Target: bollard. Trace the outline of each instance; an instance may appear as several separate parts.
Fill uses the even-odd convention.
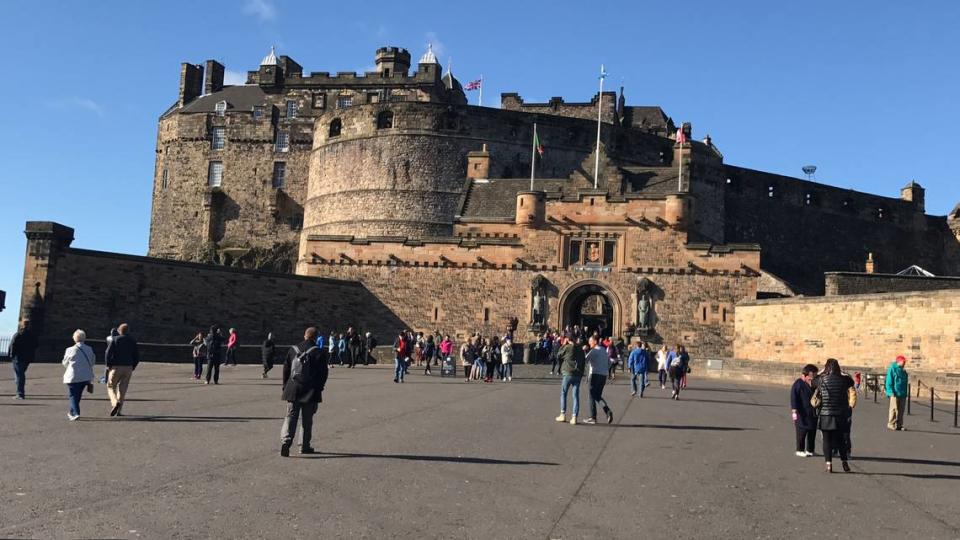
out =
[[[906,414],[909,415],[911,414],[911,398],[912,390],[911,392],[910,387],[908,384],[908,393],[906,397]]]
[[[877,403],[877,393],[878,389],[876,384],[874,387],[874,393],[873,398],[874,403]]]
[[[932,386],[930,389],[930,419],[932,423],[934,420],[934,389]]]
[[[921,385],[921,382],[918,378],[917,391],[916,397],[919,398],[920,398]]]
[[[960,409],[960,391],[955,391],[955,399],[954,422],[954,428],[958,427],[958,409]]]

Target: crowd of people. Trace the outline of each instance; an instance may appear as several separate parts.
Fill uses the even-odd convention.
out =
[[[853,412],[856,406],[860,389],[858,372],[852,376],[842,370],[838,360],[830,358],[825,363],[821,372],[814,364],[808,364],[802,368],[801,375],[793,384],[790,391],[791,413],[796,435],[796,455],[800,457],[815,456],[816,433],[818,429],[821,433],[826,473],[833,472],[833,456],[839,456],[843,472],[850,472],[849,459],[852,452],[852,440]],[[905,368],[906,358],[900,355],[890,364],[885,375],[885,391],[890,400],[887,428],[894,431],[904,431],[903,418],[909,378]]]
[[[550,363],[550,373],[561,376],[560,412],[555,421],[577,424],[580,413],[580,388],[583,377],[588,377],[589,414],[581,423],[596,424],[599,405],[608,424],[615,418],[603,394],[608,379],[612,378],[618,366],[630,373],[631,396],[642,398],[655,364],[661,390],[671,381],[671,398],[678,401],[690,370],[690,357],[683,345],[661,346],[655,353],[648,342],[632,342],[625,363],[622,340],[611,340],[573,326],[561,333],[546,332],[532,346],[535,361]],[[796,434],[796,456],[814,456],[817,430],[821,432],[826,472],[832,472],[833,456],[839,456],[843,471],[850,471],[848,460],[852,452],[853,413],[861,386],[861,373],[846,374],[836,359],[828,358],[821,372],[814,364],[805,365],[790,391],[791,414]],[[280,451],[287,456],[299,421],[302,426],[301,451],[309,454],[312,420],[332,365],[353,367],[360,362],[367,366],[378,341],[368,332],[362,336],[352,327],[342,334],[330,333],[327,339],[313,326],[304,332],[304,341],[289,348],[284,358],[282,378],[283,399],[288,402]],[[431,368],[446,362],[451,366],[459,359],[465,381],[512,381],[514,360],[518,352],[511,331],[502,336],[474,334],[457,347],[449,334],[406,331],[400,332],[394,340],[394,383],[402,383],[411,366],[423,367],[425,376],[433,374]],[[110,417],[122,416],[128,387],[140,360],[139,348],[126,323],[118,325],[106,338],[105,371],[99,382],[105,383],[111,406]],[[192,339],[193,379],[219,385],[220,364],[237,365],[238,332],[231,327],[226,338],[217,324],[199,333]],[[86,332],[78,329],[72,335],[74,344],[65,350],[63,382],[68,388],[68,420],[80,418],[80,404],[84,391],[92,394],[97,354],[86,343]],[[909,380],[905,356],[898,356],[888,367],[883,384],[890,401],[887,429],[902,432]],[[39,340],[26,322],[12,338],[9,349],[16,387],[15,399],[25,399],[26,371],[36,354]],[[274,367],[278,347],[271,332],[261,345],[264,379]],[[566,407],[572,391],[572,408]]]

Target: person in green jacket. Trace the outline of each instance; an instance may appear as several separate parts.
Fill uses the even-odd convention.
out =
[[[887,429],[899,431],[903,431],[903,419],[906,401],[908,393],[908,374],[904,368],[906,362],[906,358],[900,354],[890,365],[886,373],[885,382],[885,390],[890,399],[889,413]]]

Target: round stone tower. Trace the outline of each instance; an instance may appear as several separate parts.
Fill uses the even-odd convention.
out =
[[[304,234],[349,235],[359,237],[382,236],[403,236],[415,238],[450,235],[464,186],[466,157],[471,141],[457,137],[454,132],[446,131],[450,109],[448,105],[414,102],[387,102],[329,111],[317,119],[309,174],[304,220]]]

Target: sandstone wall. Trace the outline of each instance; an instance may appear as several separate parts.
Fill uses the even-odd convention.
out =
[[[821,364],[829,357],[837,358],[842,366],[851,365],[882,372],[897,355],[904,354],[909,360],[908,369],[923,374],[925,381],[936,377],[955,386],[960,382],[960,291],[936,291],[900,293],[855,295],[835,297],[778,299],[739,303],[736,308],[737,316],[734,355],[737,359],[758,363]]]

